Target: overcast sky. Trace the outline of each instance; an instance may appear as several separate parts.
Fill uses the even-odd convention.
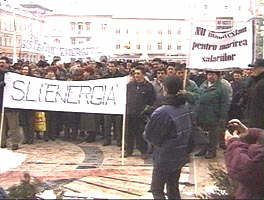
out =
[[[111,14],[121,16],[131,16],[138,17],[136,16],[145,17],[175,17],[182,16],[186,14],[188,0],[17,0],[23,3],[27,3],[31,2],[37,3],[55,11],[61,13],[66,13],[92,14]]]

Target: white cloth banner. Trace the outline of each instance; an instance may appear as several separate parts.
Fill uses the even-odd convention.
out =
[[[71,112],[95,113],[114,114],[125,114],[126,106],[126,95],[127,77],[114,78],[83,81],[65,81],[53,80],[31,77],[9,72],[5,74],[5,82],[6,84],[4,92],[4,107],[9,108],[29,109],[36,110],[62,111]]]
[[[92,46],[88,47],[86,46],[80,47],[68,47],[59,45],[55,46],[55,45],[48,42],[48,39],[32,35],[22,36],[21,49],[23,51],[27,51],[41,54],[46,55],[75,58],[85,58],[102,53],[99,49],[100,48]]]
[[[253,49],[252,51],[253,44],[253,40],[252,23],[248,22],[241,25],[233,28],[232,30],[223,32],[209,30],[200,26],[194,26],[192,32],[190,50],[190,54],[188,68],[205,69],[220,69],[218,70],[229,68],[247,68],[252,61]]]

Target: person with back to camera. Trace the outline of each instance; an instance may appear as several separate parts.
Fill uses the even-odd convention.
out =
[[[164,99],[162,106],[156,109],[151,116],[150,120],[145,128],[145,138],[154,146],[153,157],[153,168],[151,189],[154,199],[165,199],[164,189],[165,183],[166,185],[168,199],[180,199],[179,184],[179,180],[182,168],[186,163],[188,156],[188,147],[192,126],[190,110],[186,104],[186,97],[181,94],[177,94],[182,88],[182,81],[177,76],[170,76],[165,79],[164,84],[165,90],[167,94]]]
[[[264,199],[264,130],[256,128],[248,128],[237,119],[232,119],[234,120],[229,121],[229,126],[234,130],[227,130],[225,134],[225,139],[227,146],[227,148],[224,154],[227,171],[229,175],[233,181],[237,182],[237,186],[234,195],[236,199]]]

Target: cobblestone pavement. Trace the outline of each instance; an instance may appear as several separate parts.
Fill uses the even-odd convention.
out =
[[[29,172],[32,177],[35,177],[45,182],[64,182],[59,185],[60,189],[66,192],[72,192],[79,194],[87,194],[98,197],[129,198],[152,198],[151,192],[149,193],[152,169],[152,163],[151,158],[142,161],[137,151],[132,157],[125,158],[123,167],[121,164],[121,149],[115,145],[106,146],[102,146],[100,141],[93,143],[79,142],[69,142],[58,139],[57,140],[46,142],[38,140],[32,145],[23,145],[16,152],[4,149],[0,149],[0,156],[5,155],[5,162],[1,165],[3,170],[0,173],[0,187],[6,189],[11,186],[19,183],[24,172]],[[183,168],[180,180],[180,189],[183,198],[192,198],[194,193],[202,191],[206,186],[211,185],[207,171],[208,161],[202,158],[195,158],[195,163],[193,159]],[[221,163],[223,161],[221,152],[217,158],[209,162]],[[11,162],[8,159],[13,160],[17,160],[20,162],[16,162],[11,165],[6,164]],[[198,184],[198,187],[193,185],[195,180]],[[196,176],[193,175],[196,171]]]

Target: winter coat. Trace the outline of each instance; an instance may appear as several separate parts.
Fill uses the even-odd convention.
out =
[[[230,101],[228,91],[227,89],[220,80],[219,80],[209,87],[208,86],[208,82],[206,81],[200,86],[201,90],[201,94],[197,106],[197,113],[199,113],[198,118],[198,123],[203,126],[221,126],[224,124],[221,124],[227,120],[227,118],[230,105]]]
[[[185,104],[186,100],[184,97],[174,95],[170,95],[165,97],[166,98],[162,106],[156,109],[151,116],[150,120],[145,128],[145,136],[148,141],[154,146],[153,159],[154,167],[167,172],[171,172],[182,167],[186,162],[186,158],[188,154],[188,146],[191,130],[192,125],[191,120],[191,116],[190,111]]]
[[[4,73],[2,72],[0,72],[0,105],[1,107],[0,108],[2,108],[3,98],[3,93],[5,84],[4,81]]]
[[[252,77],[252,79],[250,83],[249,82],[248,97],[247,116],[248,121],[248,125],[249,127],[260,128],[264,129],[264,72],[259,75],[255,77]]]
[[[115,73],[113,73],[109,71],[107,71],[106,74],[103,75],[103,78],[112,78],[121,77],[125,76],[125,75],[118,71],[115,71]]]
[[[153,105],[156,98],[155,92],[154,88],[150,82],[146,81],[141,82],[131,81],[133,82],[129,82],[127,86],[127,114],[130,115],[134,115],[139,116],[140,114],[144,109],[147,105],[151,106]]]
[[[226,166],[229,176],[238,183],[235,193],[235,199],[247,199],[264,198],[264,144],[255,144],[257,140],[263,140],[264,138],[263,130],[259,129],[249,129],[249,135],[243,141],[238,138],[233,138],[229,140],[227,144],[227,148],[224,155],[225,159]]]
[[[188,96],[187,97],[188,99],[187,98],[188,103],[193,104],[195,104],[199,99],[201,92],[201,90],[194,81],[190,80],[187,80],[186,85],[185,91],[186,89],[187,93]]]

